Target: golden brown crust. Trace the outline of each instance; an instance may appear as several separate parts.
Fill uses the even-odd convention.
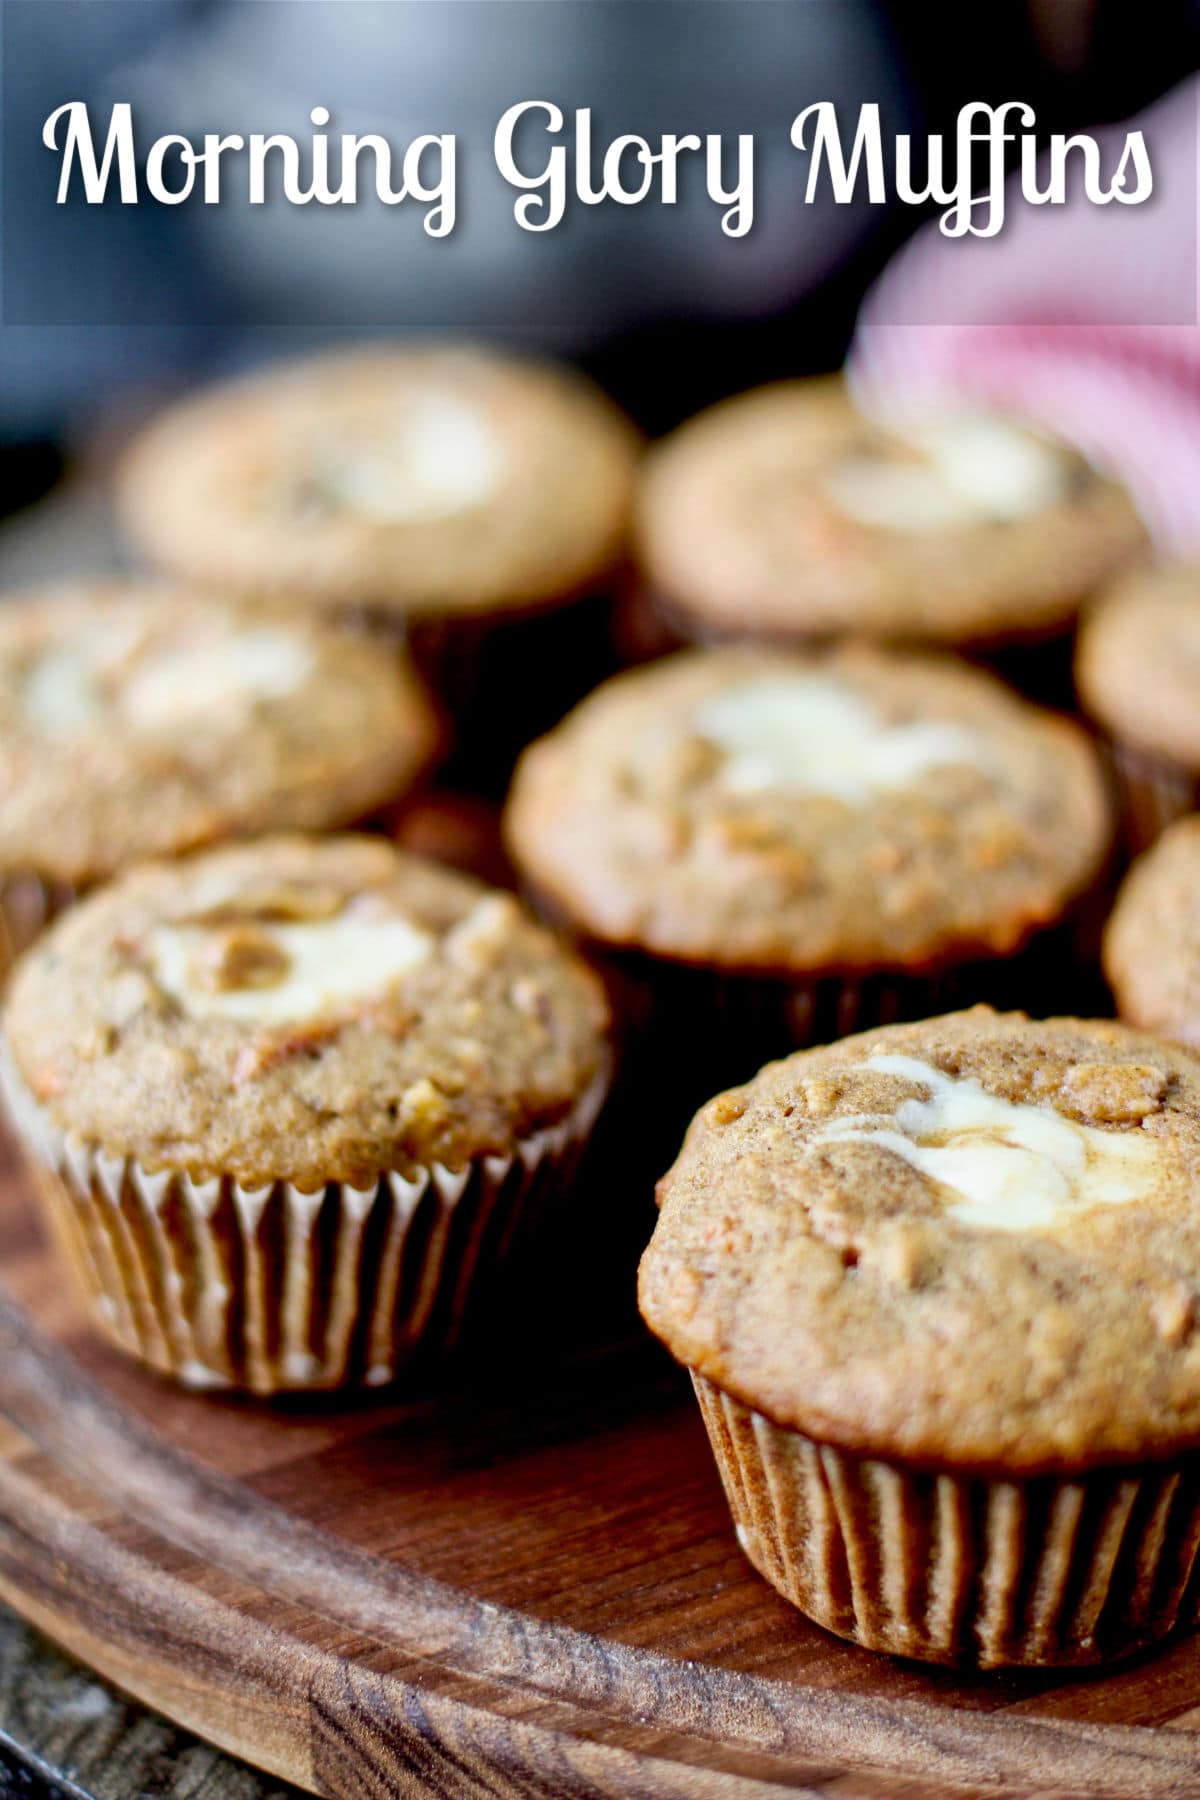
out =
[[[987,642],[1047,634],[1068,625],[1082,600],[1123,561],[1146,546],[1146,532],[1123,489],[1095,474],[1074,451],[1036,441],[1057,466],[1060,491],[1046,503],[1009,517],[966,516],[920,530],[896,529],[849,515],[829,487],[831,473],[877,459],[907,470],[922,465],[920,450],[857,411],[840,378],[778,383],[729,400],[697,416],[655,449],[647,461],[636,512],[636,537],[644,568],[675,614],[701,634],[798,638],[844,633],[948,643]]]
[[[351,823],[404,793],[429,762],[439,734],[427,700],[403,656],[297,618],[256,621],[206,596],[127,582],[82,582],[10,598],[0,609],[0,875],[31,873],[53,882],[86,886],[141,857],[184,850],[213,840],[283,828],[320,828]]]
[[[1087,710],[1117,741],[1192,771],[1200,771],[1200,567],[1188,565],[1145,572],[1120,584],[1083,618],[1076,655],[1076,678],[1081,699]]]
[[[775,1422],[852,1451],[913,1463],[1026,1475],[1171,1455],[1200,1442],[1200,1210],[1200,1063],[1186,1052],[1112,1022],[1037,1021],[980,1009],[910,1026],[884,1028],[767,1066],[749,1085],[717,1098],[697,1114],[677,1163],[659,1185],[661,1216],[639,1274],[643,1316],[676,1357]],[[1150,1183],[1123,1204],[1100,1204],[1086,1158],[1075,1203],[1048,1223],[1006,1230],[966,1220],[953,1209],[958,1193],[871,1134],[899,1128],[898,1109],[928,1100],[933,1087],[924,1077],[870,1066],[880,1054],[915,1059],[954,1085],[977,1082],[987,1095],[1089,1128],[1083,1136],[1146,1160]]]
[[[11,983],[4,1027],[19,1078],[59,1131],[149,1168],[228,1174],[248,1184],[283,1178],[305,1186],[442,1163],[457,1170],[482,1154],[511,1154],[522,1140],[561,1121],[608,1068],[608,1010],[599,980],[507,896],[465,876],[405,854],[382,839],[283,837],[133,869],[59,919],[18,966]]]
[[[418,617],[517,610],[554,603],[603,574],[624,547],[638,439],[630,423],[584,379],[558,366],[508,358],[481,349],[375,346],[310,358],[206,391],[170,409],[137,440],[121,473],[120,504],[132,539],[151,560],[177,574],[253,600],[287,599],[330,608],[372,607]],[[464,430],[471,438],[465,449],[453,440]]]
[[[1103,951],[1104,968],[1122,1017],[1132,1024],[1200,1050],[1200,817],[1192,816],[1176,822],[1133,866],[1122,886],[1106,928]]]
[[[776,974],[929,967],[974,956],[1012,952],[1033,931],[1057,919],[1102,863],[1111,834],[1107,798],[1092,747],[1072,725],[1019,701],[992,678],[950,661],[857,647],[827,655],[740,650],[686,652],[607,682],[521,759],[504,821],[511,854],[533,889],[578,932],[592,939],[672,958]],[[878,763],[887,773],[902,752],[949,733],[947,760],[915,772],[910,782],[844,797],[798,785],[740,789],[728,783],[728,763],[697,722],[714,699],[765,689],[767,701],[791,680],[816,690],[818,705],[865,707],[879,725]]]

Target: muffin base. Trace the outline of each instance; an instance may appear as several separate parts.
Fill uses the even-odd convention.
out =
[[[1072,622],[1045,635],[963,647],[960,653],[970,662],[1002,680],[1032,702],[1053,710],[1074,712],[1076,702],[1074,680],[1075,627]]]
[[[441,773],[450,782],[499,800],[505,791],[516,759],[528,742],[551,728],[600,681],[617,670],[619,659],[614,640],[613,599],[622,578],[617,571],[603,584],[547,605],[499,613],[404,617],[381,608],[365,606],[359,616],[367,633],[404,648],[450,724],[450,741]]]
[[[5,1100],[54,1236],[74,1271],[96,1327],[127,1354],[190,1387],[225,1387],[262,1395],[387,1383],[412,1362],[461,1340],[476,1291],[505,1264],[545,1203],[568,1185],[608,1088],[605,1074],[559,1124],[521,1140],[512,1154],[480,1157],[458,1171],[437,1164],[405,1174],[384,1170],[361,1188],[334,1180],[311,1192],[281,1180],[252,1189],[225,1175],[197,1181],[177,1171],[150,1171],[137,1162],[67,1138],[53,1126],[10,1067],[0,1067]]]
[[[693,1371],[693,1381],[740,1544],[752,1564],[786,1599],[827,1630],[873,1650],[925,1661],[962,1666],[1088,1666],[1131,1654],[1200,1617],[1200,1455],[1168,1464],[1015,1480],[913,1470],[885,1460],[855,1456],[771,1422]]]
[[[1115,742],[1109,748],[1118,800],[1121,838],[1129,855],[1135,856],[1151,846],[1174,820],[1200,809],[1200,778],[1184,767],[1146,753],[1126,744]]]
[[[915,1020],[985,1002],[1005,1011],[1017,1006],[1037,1015],[1091,1013],[1105,1000],[1092,940],[1098,940],[1097,905],[1107,896],[1099,880],[1060,923],[1035,934],[1022,949],[1006,957],[975,959],[912,971],[870,970],[801,976],[725,972],[635,952],[609,952],[584,941],[588,954],[611,969],[621,994],[620,1011],[632,1023],[631,1063],[642,1064],[658,1089],[677,1078],[694,1097],[693,1109],[721,1087],[749,1079],[766,1061],[878,1026]],[[544,917],[556,918],[555,908],[542,906]]]
[[[587,936],[543,889],[526,880],[521,888],[528,905],[573,942],[610,985],[613,1015],[623,1021],[622,1055],[603,1133],[623,1186],[644,1184],[648,1190],[674,1159],[695,1111],[719,1092],[747,1081],[767,1062],[881,1025],[914,1021],[982,1003],[1003,1011],[1022,1008],[1035,1016],[1102,1014],[1111,1006],[1099,967],[1099,934],[1112,904],[1107,868],[1057,922],[1036,934],[1012,955],[908,971],[878,970],[804,975],[728,971],[604,944]]]

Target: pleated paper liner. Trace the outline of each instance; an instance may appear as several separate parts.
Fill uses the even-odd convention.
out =
[[[280,1180],[252,1189],[224,1175],[200,1182],[173,1171],[150,1172],[130,1158],[114,1157],[58,1133],[9,1067],[4,1072],[5,1097],[56,1238],[77,1274],[96,1326],[125,1352],[188,1385],[233,1388],[260,1394],[384,1384],[414,1360],[457,1343],[480,1289],[501,1270],[542,1206],[567,1188],[605,1096],[605,1075],[561,1122],[521,1141],[512,1154],[480,1157],[458,1171],[436,1164],[408,1175],[386,1170],[361,1187],[332,1181],[312,1193]]]
[[[1177,819],[1200,809],[1200,778],[1192,771],[1118,742],[1109,747],[1118,799],[1122,840],[1129,855],[1135,856],[1150,846]]]
[[[31,870],[0,875],[0,981],[4,978],[19,955],[32,944],[44,926],[74,901],[77,892],[67,884],[48,882]]]
[[[770,1422],[701,1376],[692,1376],[741,1547],[758,1571],[794,1605],[827,1630],[871,1649],[938,1663],[987,1667],[1093,1665],[1153,1644],[1200,1615],[1200,1457],[1191,1454],[1169,1463],[1013,1480],[911,1470],[891,1462],[848,1454]]]
[[[1009,956],[967,960],[926,969],[820,973],[809,976],[725,971],[634,951],[614,950],[579,937],[578,946],[608,978],[615,1015],[624,1021],[626,1043],[604,1129],[607,1137],[617,1140],[625,1179],[650,1187],[674,1160],[691,1116],[717,1093],[748,1080],[767,1062],[876,1027],[919,1020],[981,1003],[1042,1017],[1062,1013],[1089,1016],[1108,1007],[1094,952],[1084,944],[1096,931],[1093,911],[1099,888],[1082,896],[1060,923],[1035,933],[1024,947]],[[526,897],[547,921],[571,935],[571,922],[535,888],[525,887]]]
[[[450,742],[441,769],[442,779],[497,800],[503,796],[516,759],[529,742],[554,726],[575,704],[620,666],[620,656],[615,641],[614,604],[625,578],[619,567],[598,584],[546,604],[500,611],[416,615],[410,618],[384,608],[365,605],[350,614],[348,622],[371,637],[405,650],[448,721]]]

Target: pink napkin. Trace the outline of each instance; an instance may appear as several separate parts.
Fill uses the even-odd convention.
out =
[[[1190,79],[1129,125],[1144,130],[1155,179],[1154,195],[1140,206],[1093,206],[1074,193],[1065,206],[1031,206],[1010,190],[1005,225],[995,239],[945,238],[935,222],[921,229],[887,268],[865,299],[847,369],[859,401],[869,410],[890,410],[899,401],[948,395],[981,400],[1040,423],[1126,482],[1164,554],[1200,554],[1200,325],[1197,321],[1197,117],[1200,81]],[[1127,126],[1097,132],[1107,171],[1114,167]]]

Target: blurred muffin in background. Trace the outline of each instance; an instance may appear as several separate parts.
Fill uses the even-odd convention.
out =
[[[445,700],[461,735],[486,736],[488,760],[551,721],[603,672],[608,630],[606,598],[625,551],[638,436],[623,415],[585,379],[565,367],[502,356],[480,347],[376,346],[311,357],[202,392],[169,410],[133,444],[120,480],[121,511],[134,544],[155,564],[251,603],[281,602],[356,617],[404,634],[418,666]]]
[[[563,1194],[608,1086],[609,1007],[600,980],[508,896],[373,837],[281,836],[133,868],[60,918],[14,970],[4,1017],[6,1094],[54,1228],[79,1276],[97,1326],[129,1353],[190,1384],[266,1392],[387,1382],[410,1359],[456,1340],[483,1284],[544,1201]]]
[[[216,840],[288,827],[320,829],[363,819],[410,789],[438,747],[438,726],[420,683],[401,658],[383,659],[366,643],[300,618],[253,619],[213,597],[121,580],[70,583],[11,597],[0,608],[0,970],[73,895],[146,855],[174,853]]]
[[[1145,531],[1125,491],[1096,473],[1079,454],[1002,417],[963,412],[908,417],[887,426],[859,412],[840,378],[774,383],[700,413],[659,445],[647,461],[637,509],[636,540],[644,572],[661,607],[688,637],[752,637],[797,642],[841,635],[936,644],[993,653],[1050,640],[1069,631],[1080,604],[1115,567],[1145,545]]]
[[[1200,566],[1186,565],[1147,570],[1122,581],[1086,615],[1081,627],[1076,659],[1076,678],[1081,704],[1109,737],[1120,798],[1124,836],[1131,852],[1146,848],[1171,821],[1200,807]]]
[[[1125,878],[1105,932],[1103,951],[1104,968],[1115,997],[1120,1016],[1142,1029],[1152,1030],[1169,1039],[1200,1050],[1200,816],[1189,816],[1175,821],[1135,863]]]
[[[1110,840],[1109,807],[1098,759],[1080,729],[1019,699],[991,676],[953,660],[856,645],[825,653],[742,648],[688,651],[613,679],[526,753],[518,767],[504,822],[510,853],[535,900],[586,943],[609,952],[628,979],[633,1013],[645,1020],[656,1084],[677,1072],[694,1103],[721,1080],[744,1078],[773,1054],[895,1018],[924,1016],[950,1000],[1020,995],[1044,1009],[1076,1000],[1075,914],[1105,862]]]

